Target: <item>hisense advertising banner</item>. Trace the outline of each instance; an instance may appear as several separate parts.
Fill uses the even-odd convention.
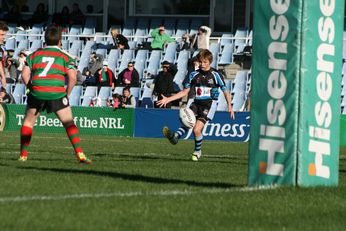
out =
[[[302,31],[303,37],[301,43],[302,50],[301,55],[300,80],[301,78],[299,109],[300,107],[299,133],[298,160],[299,158],[298,173],[298,184],[307,186],[324,185],[338,185],[339,148],[340,108],[340,96],[343,42],[344,0],[321,0],[319,1],[305,1],[303,6]]]
[[[252,85],[251,123],[249,157],[249,173],[248,180],[250,185],[277,184],[300,185],[304,186],[317,185],[336,185],[338,173],[339,123],[340,88],[342,39],[344,2],[340,0],[317,1],[299,0],[278,1],[274,0],[254,1],[254,25]]]

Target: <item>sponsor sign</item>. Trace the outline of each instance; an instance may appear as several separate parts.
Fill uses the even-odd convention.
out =
[[[249,162],[249,185],[269,184],[310,185],[337,185],[338,146],[339,136],[339,106],[330,107],[333,105],[340,105],[339,95],[340,91],[341,62],[343,19],[344,3],[340,0],[320,1],[294,0],[286,1],[267,0],[254,2],[254,26],[252,96],[251,113],[252,123],[250,135]]]
[[[204,139],[215,140],[222,140],[246,142],[249,138],[250,122],[250,114],[247,112],[235,113],[235,120],[231,120],[229,112],[221,112],[217,111],[213,120],[207,123],[204,128],[202,134],[203,132]],[[136,123],[135,128],[135,137],[140,137],[163,138],[162,131],[163,126],[167,126],[174,131],[178,129],[181,125],[179,118],[179,110],[159,109],[144,109],[138,108],[135,112],[135,119]],[[183,138],[184,139],[195,139],[191,128]]]
[[[331,0],[327,1],[305,1],[305,10],[302,30],[304,38],[302,42],[303,51],[302,49],[301,71],[300,104],[299,142],[298,157],[299,161],[298,170],[298,184],[307,186],[324,185],[338,185],[338,179],[339,152],[340,102],[340,79],[342,67],[342,59],[344,8],[345,1],[341,0]]]
[[[115,110],[114,112],[112,108],[82,107],[72,107],[73,117],[74,115],[74,121],[81,133],[88,134],[113,135],[124,136],[133,136],[134,116],[134,109]],[[7,113],[6,122],[6,130],[19,130],[22,125],[25,114],[25,105],[5,105]],[[35,125],[35,131],[60,132],[65,132],[63,126],[54,113],[47,114],[45,113],[41,113]]]

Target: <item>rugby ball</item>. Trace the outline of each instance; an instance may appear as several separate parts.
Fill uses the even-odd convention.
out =
[[[196,122],[196,118],[193,111],[190,108],[184,107],[180,109],[179,114],[180,120],[183,125],[189,128],[193,128],[194,127]]]

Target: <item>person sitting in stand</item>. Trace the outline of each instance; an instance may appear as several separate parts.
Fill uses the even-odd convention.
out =
[[[122,102],[121,95],[117,94],[119,93],[114,93],[112,96],[113,101],[112,99],[112,101],[108,100],[107,102],[107,106],[110,107],[112,107],[114,109],[118,109],[122,108]]]
[[[163,50],[166,45],[171,42],[175,42],[175,39],[171,38],[168,34],[165,33],[165,29],[162,25],[161,27],[155,29],[149,34],[154,38],[153,41],[151,43],[151,49],[154,50]]]
[[[84,25],[85,18],[83,13],[82,12],[79,7],[79,5],[78,3],[74,3],[72,7],[72,12],[70,14],[70,25]]]
[[[123,50],[126,49],[130,49],[128,42],[128,39],[126,37],[119,33],[118,29],[112,27],[111,32],[113,43],[111,46],[111,48],[115,48]]]
[[[139,87],[139,75],[138,71],[134,68],[134,64],[133,62],[129,62],[128,65],[128,67],[118,74],[118,82],[121,86],[122,85],[133,87]]]
[[[165,62],[162,62],[162,69],[156,77],[154,81],[155,86],[154,84],[153,95],[157,96],[157,101],[162,99],[163,97],[167,97],[171,96],[174,91],[174,87],[173,80],[175,75],[177,71],[177,69],[175,65],[167,61],[163,61]],[[163,107],[165,108],[171,108],[171,103],[168,103],[168,104]],[[155,104],[154,105],[156,108],[160,107]]]
[[[113,90],[115,86],[115,77],[113,71],[109,68],[108,67],[108,63],[107,61],[103,61],[103,67],[99,70],[95,76],[96,76],[96,84],[99,88],[103,86],[107,86],[112,87]]]
[[[96,82],[95,76],[98,70],[100,70],[102,67],[102,59],[103,59],[102,55],[96,54],[96,52],[92,52],[90,56],[90,60],[88,66],[83,69],[82,76],[83,74],[86,78],[84,84],[88,86],[94,86]]]
[[[10,93],[7,93],[5,88],[1,87],[0,94],[0,103],[3,104],[15,104],[15,101],[13,97]]]
[[[48,14],[46,10],[45,9],[45,5],[43,3],[39,3],[36,8],[36,10],[33,14],[31,21],[32,24],[46,23],[48,20]]]
[[[135,108],[136,106],[136,100],[134,96],[132,95],[131,94],[130,87],[124,87],[123,91],[122,100],[122,107],[125,108]]]

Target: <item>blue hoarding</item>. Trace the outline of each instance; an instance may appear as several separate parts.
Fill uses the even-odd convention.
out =
[[[204,139],[215,140],[224,140],[241,142],[245,142],[249,140],[250,118],[250,113],[246,112],[241,112],[235,113],[235,120],[231,120],[229,112],[216,112],[213,120],[205,125],[203,132]],[[163,109],[145,109],[137,108],[135,111],[135,137],[162,138],[162,127],[166,126],[175,131],[180,127],[179,114],[179,110]],[[194,138],[192,130],[190,130],[183,139]]]

